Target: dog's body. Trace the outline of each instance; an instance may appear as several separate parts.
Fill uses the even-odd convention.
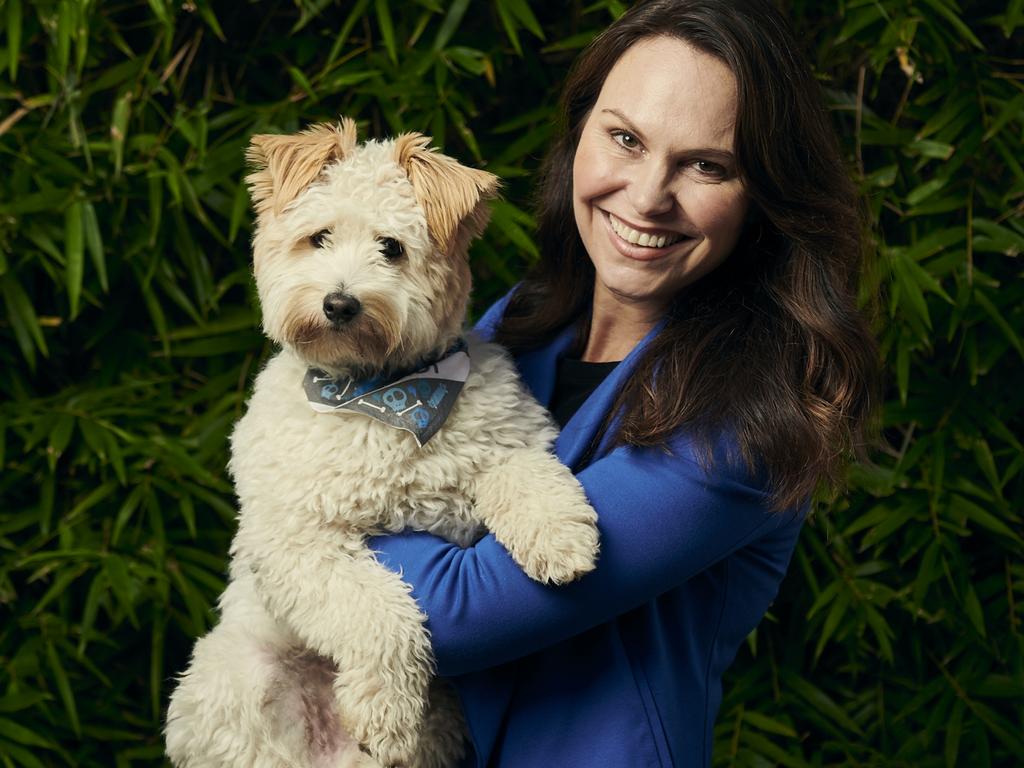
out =
[[[463,753],[463,725],[453,694],[432,677],[432,655],[423,617],[400,578],[377,563],[365,542],[368,535],[407,527],[428,530],[465,546],[490,529],[533,579],[562,583],[591,569],[598,549],[594,514],[570,473],[547,451],[556,433],[545,411],[525,394],[507,357],[496,346],[469,341],[469,375],[445,424],[421,447],[413,435],[359,413],[314,411],[301,386],[311,365],[333,374],[386,375],[438,358],[458,340],[469,288],[465,249],[486,221],[485,200],[494,193],[495,179],[428,150],[418,135],[355,146],[354,125],[346,120],[338,130],[322,127],[296,137],[256,137],[253,151],[259,170],[249,178],[260,219],[254,243],[256,272],[266,331],[284,347],[258,376],[252,398],[232,437],[231,470],[240,502],[239,529],[233,544],[229,585],[221,600],[221,623],[197,644],[191,664],[172,697],[167,724],[167,752],[179,768],[397,765],[452,766]]]

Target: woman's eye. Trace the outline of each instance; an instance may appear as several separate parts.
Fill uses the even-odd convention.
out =
[[[716,163],[703,160],[699,160],[694,164],[701,175],[712,178],[721,179],[725,178],[727,174],[724,167]]]
[[[388,237],[378,238],[381,248],[381,252],[388,260],[394,260],[402,256],[404,252],[404,247],[398,240]]]
[[[628,132],[619,130],[612,133],[613,140],[622,146],[627,149],[637,149],[640,145],[639,140],[632,134]]]
[[[327,238],[330,234],[330,230],[324,229],[315,233],[308,238],[310,245],[316,248],[322,248],[325,244]]]

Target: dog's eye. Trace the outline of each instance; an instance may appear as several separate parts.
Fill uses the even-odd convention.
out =
[[[330,232],[328,229],[323,229],[308,237],[309,242],[313,247],[318,248],[323,247]]]
[[[381,248],[381,252],[388,260],[394,260],[402,256],[404,252],[404,247],[398,240],[388,237],[377,238]]]

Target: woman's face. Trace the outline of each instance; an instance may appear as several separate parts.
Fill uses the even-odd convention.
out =
[[[660,314],[678,291],[720,265],[736,245],[748,208],[748,197],[736,170],[733,141],[736,112],[736,82],[726,64],[673,37],[656,37],[637,42],[621,56],[608,75],[582,130],[573,166],[573,199],[575,216],[580,235],[596,271],[595,306],[629,305],[648,314]]]

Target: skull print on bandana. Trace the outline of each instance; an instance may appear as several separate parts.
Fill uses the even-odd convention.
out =
[[[358,381],[346,377],[336,378],[317,368],[308,369],[303,382],[303,388],[311,407],[316,411],[326,413],[342,410],[364,414],[395,428],[411,432],[421,447],[439,430],[451,411],[469,373],[470,361],[464,341],[451,348],[442,359],[424,366],[414,372],[391,381],[378,380]]]

